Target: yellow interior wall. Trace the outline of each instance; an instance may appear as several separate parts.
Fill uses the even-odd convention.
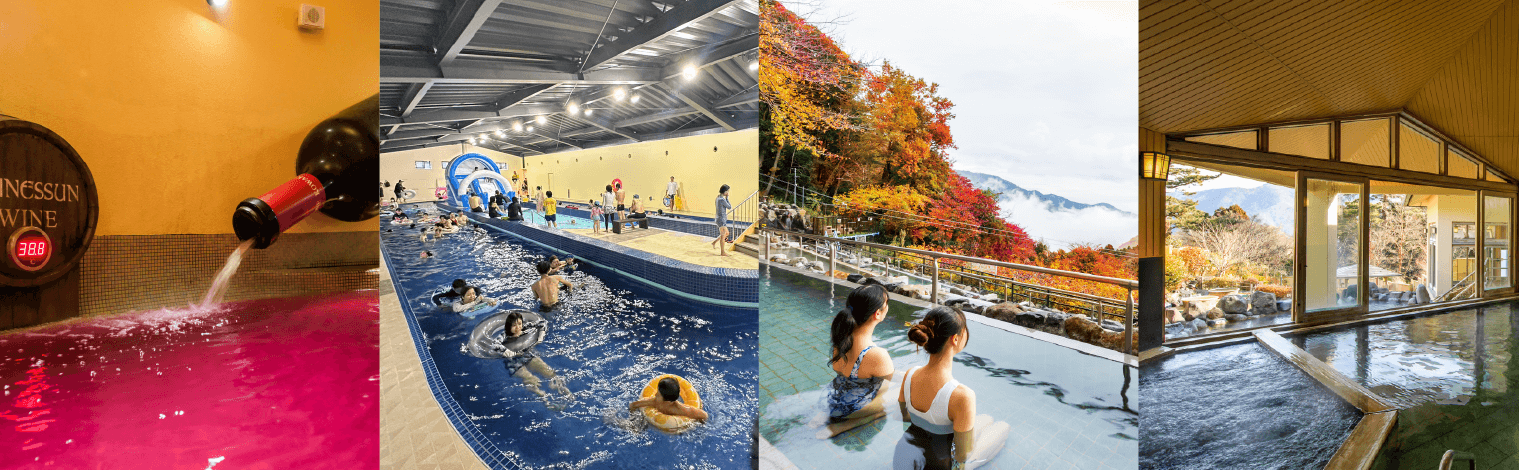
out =
[[[384,153],[381,156],[381,181],[389,181],[392,185],[398,180],[403,181],[406,188],[416,191],[418,195],[417,200],[426,201],[434,200],[433,189],[437,187],[446,187],[446,162],[466,153],[478,153],[494,160],[502,169],[503,175],[510,179],[510,170],[521,167],[521,159],[515,156],[462,143],[458,145],[451,145]],[[415,161],[431,161],[433,169],[429,170],[417,169]],[[386,190],[386,197],[393,196],[392,187]]]
[[[715,213],[714,201],[722,184],[729,184],[729,201],[736,205],[758,189],[758,130],[744,130],[526,157],[525,169],[530,184],[554,191],[557,199],[582,205],[600,194],[614,178],[622,180],[630,202],[634,193],[654,200],[645,204],[651,210],[661,208],[663,194],[671,175],[682,185],[690,212],[710,217]]]
[[[321,120],[378,92],[379,7],[374,0],[307,0],[326,9],[326,29],[307,33],[296,26],[300,1],[233,0],[219,13],[202,0],[143,0],[127,2],[72,2],[26,0],[0,2],[0,114],[39,123],[64,137],[86,161],[97,184],[101,211],[96,235],[199,233],[231,233],[231,212],[241,199],[256,197],[294,176],[295,154],[307,132]],[[318,213],[291,230],[296,232],[377,230],[377,220],[345,224]]]

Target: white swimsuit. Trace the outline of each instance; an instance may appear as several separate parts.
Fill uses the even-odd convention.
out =
[[[927,412],[919,412],[912,404],[912,375],[921,368],[909,369],[903,380],[904,393],[911,422],[915,425],[934,434],[950,434],[954,432],[953,423],[949,416],[949,402],[953,392],[960,383],[956,380],[952,379],[943,385],[934,396],[933,400]]]

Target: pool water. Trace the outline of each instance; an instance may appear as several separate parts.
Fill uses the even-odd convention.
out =
[[[591,224],[590,219],[572,216],[561,212],[556,215],[556,224],[559,229],[591,229]],[[524,219],[523,223],[528,223],[541,226],[547,224],[542,214],[536,211],[524,210],[523,215]]]
[[[1514,468],[1519,462],[1519,398],[1519,373],[1509,369],[1519,351],[1519,315],[1515,315],[1515,303],[1504,304],[1306,334],[1291,338],[1292,342],[1399,407],[1398,421],[1378,463],[1377,468],[1434,468],[1444,450],[1452,449],[1476,453],[1478,468]]]
[[[1140,372],[1140,406],[1146,411],[1140,422],[1140,467],[1148,469],[1236,468],[1267,469],[1296,469],[1323,468],[1362,416],[1361,412],[1293,365],[1281,359],[1256,342],[1177,354],[1142,365]]]
[[[470,230],[425,243],[407,232],[383,233],[381,242],[404,310],[413,318],[441,381],[433,383],[466,413],[468,421],[453,423],[464,434],[485,436],[474,448],[508,463],[507,468],[750,468],[754,460],[752,435],[756,413],[756,310],[722,307],[684,299],[586,263],[566,276],[577,288],[561,292],[561,307],[544,315],[550,324],[548,337],[535,349],[544,362],[565,379],[574,397],[539,398],[506,372],[501,360],[479,359],[465,354],[464,344],[475,324],[488,316],[470,319],[433,305],[429,298],[459,277],[505,303],[504,308],[536,309],[538,304],[527,287],[539,277],[530,262],[552,253],[545,248],[502,233]],[[692,383],[712,418],[705,424],[678,436],[651,429],[632,431],[622,424],[628,416],[627,406],[653,377],[667,372],[682,376]],[[434,259],[418,259],[417,254],[426,248],[439,256]]]
[[[0,419],[0,467],[105,468],[121,469],[144,468],[376,468],[378,453],[378,309],[373,290],[345,294],[229,303],[210,308],[167,309],[78,321],[0,335]]]
[[[1005,448],[983,468],[998,469],[1061,464],[1090,469],[1131,469],[1137,466],[1138,411],[1134,403],[1133,369],[1121,364],[971,321],[969,347],[956,357],[954,376],[977,393],[977,414],[987,414],[1012,426]],[[828,329],[835,313],[841,309],[850,288],[779,269],[770,269],[761,280],[760,433],[792,462],[804,468],[891,468],[895,448],[904,437],[905,423],[882,419],[827,440],[818,439],[811,421],[825,412],[826,387],[836,374],[827,366],[830,347]],[[906,323],[921,318],[922,310],[893,300],[886,320],[877,326],[875,343],[891,353],[896,371],[925,364],[929,356],[905,339]]]

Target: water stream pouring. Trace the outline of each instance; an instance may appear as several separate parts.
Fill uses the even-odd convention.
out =
[[[280,234],[318,210],[335,219],[352,222],[370,219],[379,214],[379,197],[373,189],[374,182],[379,180],[379,136],[378,95],[374,95],[323,121],[310,131],[302,143],[296,159],[296,177],[272,189],[260,197],[247,199],[238,204],[233,215],[233,229],[240,240],[254,240],[253,248],[263,249],[273,244]]]

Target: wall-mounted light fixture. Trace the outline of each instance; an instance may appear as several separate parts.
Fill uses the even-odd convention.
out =
[[[1140,179],[1164,180],[1168,179],[1170,163],[1170,157],[1165,154],[1157,152],[1140,152]]]

